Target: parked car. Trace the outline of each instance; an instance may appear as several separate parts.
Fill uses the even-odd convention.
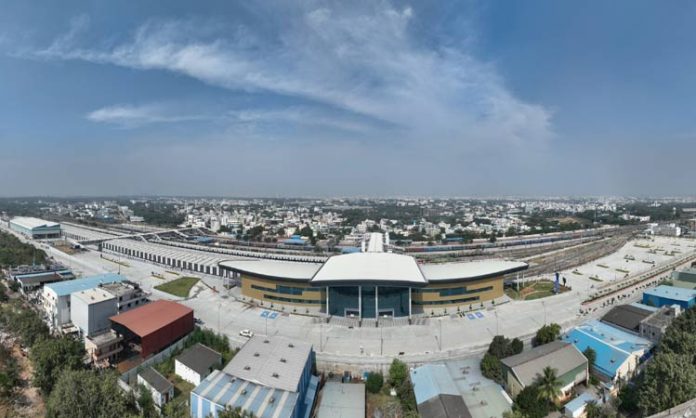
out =
[[[254,333],[250,330],[249,329],[245,329],[240,331],[239,335],[244,337],[249,338],[253,337]]]

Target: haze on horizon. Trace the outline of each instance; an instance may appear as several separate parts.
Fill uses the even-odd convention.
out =
[[[446,1],[434,3],[389,1],[207,2],[124,3],[107,1],[44,3],[10,0],[3,3],[0,30],[0,196],[174,195],[179,196],[531,196],[610,195],[666,196],[692,195],[696,168],[696,54],[692,53],[696,34],[696,5],[690,2],[615,1],[563,2]]]

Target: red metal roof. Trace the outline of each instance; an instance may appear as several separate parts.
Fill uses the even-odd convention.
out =
[[[176,302],[164,300],[158,300],[126,312],[122,314],[110,317],[110,320],[126,327],[135,334],[142,338],[151,334],[188,315],[192,315],[193,310]]]

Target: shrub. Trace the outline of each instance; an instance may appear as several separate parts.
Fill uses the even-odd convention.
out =
[[[368,392],[373,393],[378,393],[382,388],[384,381],[382,373],[372,372],[368,374],[366,382],[366,388]]]

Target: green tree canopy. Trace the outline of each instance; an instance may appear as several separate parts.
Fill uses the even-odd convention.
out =
[[[528,418],[543,418],[549,413],[549,404],[546,402],[540,402],[540,392],[536,385],[531,385],[524,388],[516,397],[513,407],[513,411],[521,413]]]
[[[556,369],[549,366],[547,366],[543,369],[541,374],[537,376],[535,383],[538,388],[540,398],[547,401],[552,404],[560,393],[560,388],[562,387],[562,383],[558,378]]]
[[[39,342],[32,347],[30,355],[32,363],[34,367],[34,377],[33,381],[34,385],[40,388],[45,395],[50,394],[56,381],[64,370],[75,370],[83,367],[82,360],[85,352],[82,344],[76,340],[66,337],[55,339],[46,339]]]
[[[693,363],[693,355],[677,354],[670,352],[661,352],[646,366],[639,391],[638,404],[640,410],[644,416],[648,416],[680,404],[696,397],[696,367]]]
[[[366,384],[366,388],[368,392],[373,393],[378,393],[381,389],[383,385],[384,381],[382,374],[377,372],[370,372],[367,377]]]
[[[552,324],[544,325],[538,330],[534,339],[534,345],[537,346],[549,343],[556,340],[560,338],[561,326],[555,323],[550,323]]]
[[[389,382],[391,386],[396,387],[400,386],[404,381],[408,380],[408,366],[403,362],[398,359],[393,359],[389,369]]]
[[[46,417],[51,418],[120,418],[135,412],[134,405],[130,404],[127,396],[117,383],[117,376],[112,372],[100,372],[88,370],[65,370],[57,381],[48,399]]]
[[[481,361],[480,368],[483,375],[484,376],[497,382],[503,385],[503,378],[502,365],[500,360],[496,357],[490,353],[486,353]]]
[[[251,412],[241,409],[241,407],[232,408],[228,406],[223,410],[217,413],[218,418],[252,418],[255,416]]]

